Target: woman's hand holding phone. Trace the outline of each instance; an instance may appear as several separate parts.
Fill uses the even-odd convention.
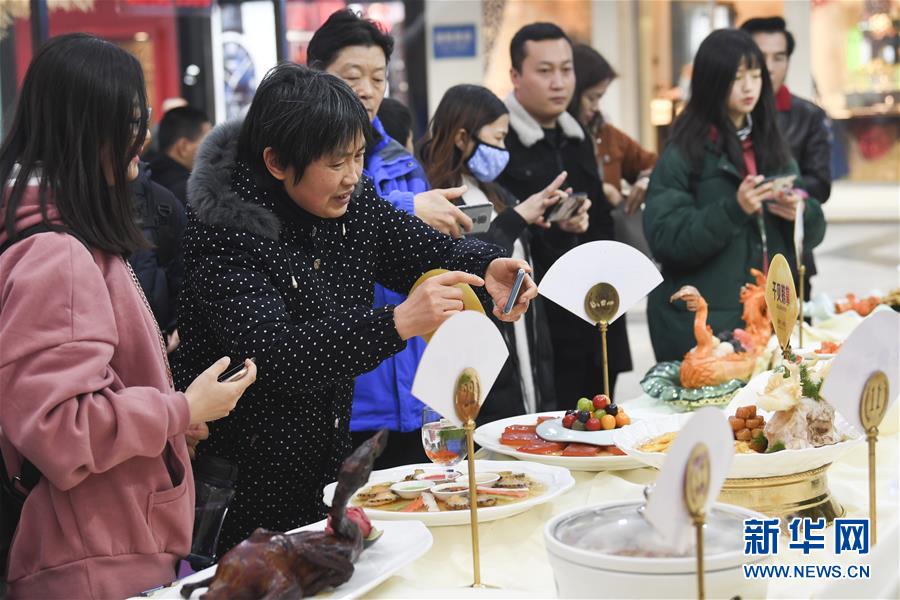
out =
[[[493,315],[502,321],[513,322],[519,319],[527,310],[531,300],[537,296],[538,291],[537,286],[529,275],[533,271],[526,261],[510,258],[497,258],[492,261],[486,271],[484,280],[486,290],[494,301]],[[505,313],[503,309],[507,304],[515,286],[516,280],[520,269],[524,270],[526,274],[522,279],[518,296],[509,312]]]
[[[768,200],[773,198],[773,186],[772,182],[763,183],[764,177],[760,175],[747,175],[739,186],[737,193],[737,200],[739,205],[746,214],[751,215],[761,210],[763,201]]]
[[[565,180],[567,176],[567,171],[562,171],[546,188],[532,195],[527,199],[514,207],[514,210],[529,224],[534,224],[546,228],[550,228],[550,223],[546,221],[545,214],[548,208],[555,205],[563,199],[567,197],[567,193],[559,188]]]
[[[587,231],[589,224],[589,218],[588,211],[592,204],[590,198],[585,198],[575,214],[568,219],[558,222],[560,228],[568,233],[581,234]]]
[[[252,360],[246,359],[243,366],[246,370],[246,374],[238,379],[230,381],[221,382],[217,380],[227,369],[231,359],[227,357],[223,357],[214,363],[202,373],[190,384],[185,392],[188,401],[190,413],[190,424],[197,424],[216,420],[227,416],[234,408],[238,400],[247,388],[255,382],[257,373],[256,366]]]
[[[794,221],[796,217],[798,203],[802,200],[800,197],[792,188],[775,194],[774,201],[767,203],[767,210],[774,215],[789,221]]]

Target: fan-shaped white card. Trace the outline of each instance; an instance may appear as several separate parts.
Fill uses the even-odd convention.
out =
[[[709,484],[705,507],[707,514],[717,498],[725,479],[734,455],[734,446],[732,430],[722,411],[713,407],[705,407],[695,413],[679,431],[669,451],[646,505],[644,516],[667,543],[682,552],[693,535],[693,522],[685,500],[685,474],[692,451],[697,444],[702,443],[706,445],[709,461]]]
[[[585,312],[585,297],[591,287],[600,282],[606,282],[615,287],[619,298],[619,309],[610,322],[614,321],[647,295],[653,289],[662,282],[663,278],[651,260],[633,247],[615,241],[595,241],[580,245],[566,253],[553,264],[544,276],[539,286],[539,293],[591,324],[597,324]]]
[[[832,362],[830,370],[825,377],[821,394],[847,421],[861,432],[865,431],[860,419],[859,406],[864,387],[869,377],[878,370],[884,372],[888,381],[888,403],[884,411],[889,410],[900,394],[900,323],[900,314],[890,310],[875,311],[861,322],[842,345]]]
[[[478,372],[481,392],[479,403],[483,404],[485,398],[495,382],[508,356],[509,352],[500,332],[487,316],[474,311],[463,311],[452,316],[437,329],[422,355],[411,390],[413,395],[456,425],[462,425],[461,419],[457,416],[454,401],[454,391],[457,379],[464,369],[471,368]]]

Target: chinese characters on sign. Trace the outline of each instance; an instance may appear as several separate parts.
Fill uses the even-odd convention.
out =
[[[753,556],[778,554],[780,523],[779,517],[770,519],[745,519],[744,524],[744,554]],[[850,553],[854,552],[861,555],[869,554],[869,519],[835,519],[833,531],[835,554]],[[793,519],[788,525],[789,540],[788,547],[795,550],[802,550],[803,554],[809,554],[813,550],[825,550],[825,519],[814,520],[805,517],[804,519]]]

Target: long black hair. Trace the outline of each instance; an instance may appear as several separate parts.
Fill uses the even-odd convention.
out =
[[[51,228],[60,228],[50,222],[47,203],[52,200],[64,225],[92,246],[114,254],[127,255],[147,245],[134,220],[133,201],[127,176],[130,159],[138,154],[146,136],[149,116],[142,68],[136,58],[114,44],[86,34],[69,34],[49,39],[34,57],[26,73],[13,118],[0,151],[0,180],[5,198],[5,228],[8,236],[14,240],[17,210],[22,201],[30,178],[37,177],[41,215]],[[104,161],[110,165],[113,181],[109,183],[104,174]]]
[[[436,188],[461,186],[463,173],[468,171],[465,163],[468,158],[456,145],[456,134],[459,129],[464,129],[473,140],[481,128],[495,121],[509,112],[506,106],[495,94],[485,87],[471,84],[459,84],[448,89],[442,98],[430,122],[427,136],[420,144],[418,153],[429,182]],[[480,186],[499,213],[503,209],[494,184],[478,182]]]
[[[687,158],[693,169],[698,170],[703,160],[705,142],[710,139],[711,127],[717,131],[714,143],[738,169],[745,169],[742,150],[734,125],[728,115],[727,105],[738,68],[743,63],[747,69],[760,69],[762,84],[760,97],[752,111],[752,141],[760,173],[776,174],[785,168],[790,160],[789,150],[778,128],[772,85],[763,55],[748,33],[737,30],[722,29],[712,32],[701,44],[694,59],[691,83],[691,96],[684,110],[674,124],[671,141]]]
[[[573,49],[573,65],[575,73],[576,85],[574,94],[567,110],[575,119],[579,121],[581,97],[587,89],[606,81],[612,81],[618,76],[616,72],[604,57],[592,47],[585,44],[574,44]],[[587,124],[592,131],[596,131],[597,127],[602,124],[602,116],[598,113],[597,123]]]

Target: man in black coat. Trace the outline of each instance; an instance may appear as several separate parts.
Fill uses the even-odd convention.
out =
[[[571,42],[562,30],[550,23],[534,23],[521,28],[513,38],[510,49],[512,64],[511,74],[514,90],[505,100],[510,112],[510,129],[506,140],[511,162],[497,181],[519,198],[526,198],[544,188],[563,170],[567,172],[566,186],[576,193],[586,193],[590,201],[587,226],[571,223],[559,224],[564,231],[575,235],[575,243],[614,239],[611,207],[604,195],[592,141],[578,122],[566,110],[574,92],[575,82]],[[601,338],[598,330],[552,302],[546,303],[554,354],[557,401],[557,409],[571,408],[580,396],[591,397],[603,391]],[[617,374],[632,369],[624,316],[611,325],[608,332],[610,389],[614,388]],[[553,254],[535,250],[535,271],[539,278],[551,266]]]
[[[188,179],[193,168],[197,151],[212,127],[211,121],[203,111],[189,106],[182,106],[167,111],[160,122],[157,135],[158,141],[158,151],[150,160],[151,178],[156,182],[169,190],[186,206],[186,188]]]
[[[151,180],[151,175],[145,163],[140,163],[139,175],[131,184],[134,196],[135,211],[139,226],[152,247],[136,251],[129,259],[161,331],[166,337],[168,346],[174,345],[177,313],[177,300],[183,285],[184,273],[182,242],[187,221],[185,210],[175,196],[165,188]]]
[[[210,362],[207,357],[229,355],[234,361],[254,357],[258,366],[258,380],[228,417],[210,424],[210,437],[197,450],[238,464],[236,494],[226,516],[219,544],[220,555],[261,527],[281,532],[325,517],[322,488],[336,478],[339,465],[351,449],[349,427],[354,379],[404,348],[409,338],[430,332],[463,308],[462,293],[455,283],[469,283],[502,321],[520,319],[538,290],[529,277],[512,313],[504,316],[499,309],[509,296],[516,273],[526,262],[503,257],[501,248],[474,239],[453,239],[375,195],[371,180],[361,176],[370,118],[348,84],[329,74],[284,62],[268,73],[257,90],[244,123],[231,122],[214,129],[201,149],[190,182],[190,215],[185,241],[186,280],[179,309],[180,345],[174,356],[175,383],[181,389]],[[407,291],[424,272],[440,267],[456,270],[425,281],[400,304],[372,308],[375,281],[393,290]]]
[[[775,93],[778,124],[791,149],[792,154],[798,165],[802,180],[802,188],[812,197],[825,204],[831,194],[831,145],[827,114],[812,102],[791,94],[784,83],[795,44],[792,34],[787,29],[782,17],[750,18],[740,28],[750,34],[764,55]],[[816,272],[812,251],[804,252],[803,263],[806,267],[806,297],[809,298],[809,280]]]

